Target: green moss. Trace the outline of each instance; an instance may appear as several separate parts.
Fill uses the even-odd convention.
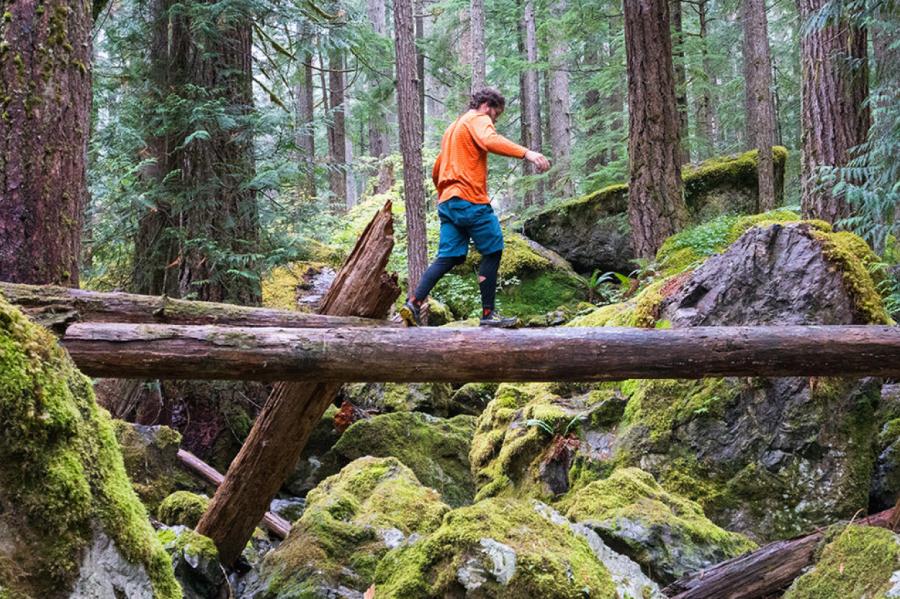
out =
[[[336,475],[326,479],[308,494],[305,512],[294,525],[290,536],[276,551],[266,557],[261,574],[270,594],[287,597],[312,597],[317,586],[323,583],[333,586],[341,584],[361,591],[368,587],[374,575],[375,566],[388,549],[378,532],[394,528],[405,536],[430,532],[439,526],[442,517],[449,509],[434,490],[421,485],[411,470],[394,458],[379,458],[365,457],[354,461]]]
[[[274,308],[297,311],[299,307],[297,301],[297,288],[305,284],[305,279],[310,273],[320,271],[327,266],[321,263],[307,262],[296,262],[273,268],[262,282],[262,301],[264,306]]]
[[[455,510],[446,515],[440,528],[415,544],[392,551],[381,561],[376,571],[376,588],[380,599],[421,599],[451,596],[459,586],[456,572],[473,559],[489,572],[495,567],[482,548],[491,541],[504,544],[516,553],[515,569],[506,585],[490,578],[478,589],[478,596],[488,598],[518,599],[539,597],[568,598],[616,598],[616,591],[608,571],[597,559],[583,539],[543,518],[530,502],[504,499],[489,499],[471,506]]]
[[[797,579],[784,596],[785,599],[841,599],[853,597],[884,597],[886,592],[896,584],[892,579],[894,573],[900,569],[900,538],[889,530],[873,527],[851,525],[823,550],[821,558],[812,570]]]
[[[696,166],[687,165],[682,168],[682,178],[686,196],[690,197],[722,186],[743,187],[754,188],[757,184],[757,150],[752,150],[736,156],[728,156],[709,159]],[[776,145],[773,149],[773,157],[776,169],[783,168],[788,155],[787,149]]]
[[[145,512],[128,479],[108,415],[97,406],[89,380],[82,375],[48,332],[29,322],[22,313],[0,297],[0,416],[0,498],[6,509],[0,518],[17,532],[12,559],[28,565],[23,576],[14,578],[6,566],[0,566],[0,582],[14,591],[32,595],[51,594],[70,586],[78,571],[80,555],[93,535],[93,527],[99,523],[129,562],[142,564],[150,576],[156,598],[181,597],[169,560],[156,539]]]
[[[164,499],[158,508],[157,517],[163,523],[171,526],[180,525],[195,528],[200,520],[208,505],[208,498],[185,491],[177,491]]]
[[[893,443],[895,440],[900,439],[900,417],[886,422],[880,431],[878,440],[880,448],[884,448]]]
[[[212,562],[218,562],[218,551],[212,539],[200,534],[189,528],[176,529],[170,528],[163,528],[157,531],[157,536],[160,542],[167,551],[172,552],[177,551],[182,552],[186,555]]]

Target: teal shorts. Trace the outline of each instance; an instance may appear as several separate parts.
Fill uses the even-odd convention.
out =
[[[463,257],[467,255],[470,238],[480,254],[485,255],[500,251],[505,247],[499,221],[490,204],[476,204],[457,197],[454,197],[438,204],[438,213],[440,220],[440,239],[437,257]]]

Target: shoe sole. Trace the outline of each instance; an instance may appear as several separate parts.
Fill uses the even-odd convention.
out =
[[[414,315],[412,311],[407,307],[403,305],[398,312],[401,318],[406,324],[406,325],[411,327],[415,327],[419,326],[415,321]]]

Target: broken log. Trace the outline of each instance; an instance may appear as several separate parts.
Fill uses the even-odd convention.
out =
[[[212,485],[217,488],[224,481],[224,476],[214,468],[198,458],[193,454],[183,449],[179,449],[177,455],[183,465]],[[291,528],[291,523],[277,515],[267,511],[264,515],[262,521],[265,528],[280,539],[285,539],[289,533]]]
[[[241,306],[221,303],[181,300],[160,296],[150,296],[126,293],[108,293],[52,286],[41,286],[0,282],[0,293],[11,303],[16,305],[32,320],[61,335],[74,322],[99,322],[237,326],[250,327],[295,327],[310,328],[356,326],[401,326],[388,321],[297,312],[266,308]]]
[[[696,327],[665,330],[629,328],[566,328],[519,330],[420,328],[347,328],[325,329],[229,328],[206,326],[95,324],[72,324],[62,341],[80,369],[91,376],[114,377],[240,379],[252,380],[304,380],[324,382],[408,382],[597,381],[637,378],[698,378],[714,376],[900,376],[900,327],[865,325],[839,326]]]
[[[216,543],[222,562],[230,565],[236,560],[263,514],[294,467],[314,428],[339,391],[340,383],[289,382],[277,384],[257,418],[238,455],[233,461],[197,527],[198,532],[211,538]],[[389,275],[385,270],[393,245],[393,221],[391,213],[391,202],[387,202],[367,226],[347,260],[338,273],[320,308],[320,313],[332,316],[351,316],[384,319],[400,292],[395,275]]]
[[[813,533],[802,537],[771,543],[756,550],[710,567],[677,580],[662,591],[666,596],[676,599],[758,599],[781,594],[813,561],[814,554],[824,535],[824,531],[818,530]],[[865,525],[892,528],[896,507],[854,522],[853,525]]]

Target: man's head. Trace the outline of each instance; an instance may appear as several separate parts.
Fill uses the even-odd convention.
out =
[[[477,111],[483,114],[486,114],[495,122],[503,112],[505,108],[505,99],[495,88],[483,88],[473,94],[469,103],[469,108]]]

